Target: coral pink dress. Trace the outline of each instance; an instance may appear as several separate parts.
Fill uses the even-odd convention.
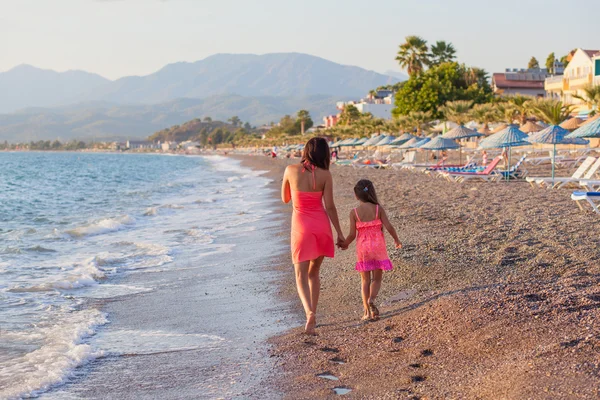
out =
[[[330,257],[334,257],[334,245],[333,236],[329,219],[322,202],[322,192],[306,192],[291,190],[291,195],[293,203],[293,211],[291,229],[291,247],[293,264],[316,259],[322,256]],[[314,173],[316,167],[310,164],[304,164],[303,172],[311,169],[313,177],[313,188],[316,189],[316,181]]]
[[[356,248],[357,252],[357,261],[355,269],[360,272],[364,272],[376,270],[383,270],[388,271],[393,269],[393,265],[389,259],[386,246],[382,222],[379,218],[378,211],[379,207],[377,204],[375,220],[364,222],[361,221],[355,208],[354,210],[357,220],[356,224],[357,234]]]

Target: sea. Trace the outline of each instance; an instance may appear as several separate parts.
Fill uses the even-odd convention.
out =
[[[39,398],[249,398],[264,389],[263,382],[272,370],[264,342],[270,336],[290,327],[289,310],[275,300],[273,262],[286,248],[281,235],[281,217],[273,211],[277,205],[264,171],[249,170],[236,160],[219,156],[174,156],[154,154],[113,154],[50,152],[0,152],[0,399]],[[277,397],[274,393],[263,393],[260,398]]]

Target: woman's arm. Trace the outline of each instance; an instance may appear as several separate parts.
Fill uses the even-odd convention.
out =
[[[402,245],[397,235],[396,231],[389,221],[388,217],[383,208],[379,207],[380,213],[380,217],[383,225],[390,234],[394,240],[396,248],[400,248],[403,246]]]
[[[356,220],[354,210],[352,210],[349,215],[350,219],[350,232],[345,241],[343,245],[341,246],[344,250],[348,248],[351,243],[355,240],[356,236]]]
[[[326,180],[324,188],[324,200],[326,211],[337,233],[338,239],[336,244],[341,245],[345,240],[343,233],[341,229],[338,216],[336,207],[334,202],[333,193],[333,180],[331,175],[329,171],[327,171]]]
[[[286,167],[283,178],[281,192],[281,197],[283,202],[287,204],[291,201],[291,192],[289,180],[288,168]]]

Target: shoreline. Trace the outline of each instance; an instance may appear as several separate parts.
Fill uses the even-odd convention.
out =
[[[322,292],[317,319],[319,337],[302,336],[300,325],[270,339],[271,353],[281,371],[269,380],[271,387],[294,399],[335,397],[333,389],[340,386],[352,390],[345,397],[366,399],[395,398],[508,398],[592,398],[600,396],[600,327],[595,323],[600,315],[600,259],[594,235],[585,229],[595,216],[580,212],[562,191],[533,190],[524,182],[458,185],[406,171],[356,169],[334,166],[335,199],[344,232],[348,232],[348,215],[355,202],[351,189],[356,180],[364,177],[373,180],[379,197],[404,245],[402,250],[392,250],[390,238],[386,236],[394,271],[385,274],[379,300],[382,317],[378,322],[361,323],[360,278],[353,269],[354,247],[345,252],[336,250],[336,257],[325,261],[322,268]],[[255,168],[281,171],[291,161],[258,156],[240,157],[254,160]],[[281,290],[289,301],[298,303],[293,278]],[[334,381],[316,377],[325,373],[339,379]]]

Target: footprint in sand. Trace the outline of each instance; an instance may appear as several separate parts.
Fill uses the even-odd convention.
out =
[[[324,352],[337,353],[339,353],[339,350],[335,348],[327,347],[323,347],[318,350],[320,350]]]
[[[426,349],[422,351],[421,350],[421,355],[425,357],[432,356],[434,354],[432,350],[430,349]]]
[[[351,392],[353,390],[349,388],[344,386],[338,386],[340,387],[335,387],[333,388],[333,392],[337,395],[345,395]]]
[[[409,367],[417,369],[422,367],[422,365],[418,363],[411,363],[413,364],[409,364]]]
[[[342,365],[346,363],[345,360],[342,359],[338,357],[333,357],[335,358],[331,358],[329,361],[336,364]]]
[[[393,340],[394,343],[400,343],[404,341],[405,340],[401,337],[395,337]]]
[[[426,376],[420,375],[413,375],[415,376],[411,376],[411,381],[414,383],[422,382],[426,380],[427,378]]]
[[[339,381],[339,378],[333,375],[330,371],[327,371],[316,375],[316,377],[323,379],[335,381]]]

